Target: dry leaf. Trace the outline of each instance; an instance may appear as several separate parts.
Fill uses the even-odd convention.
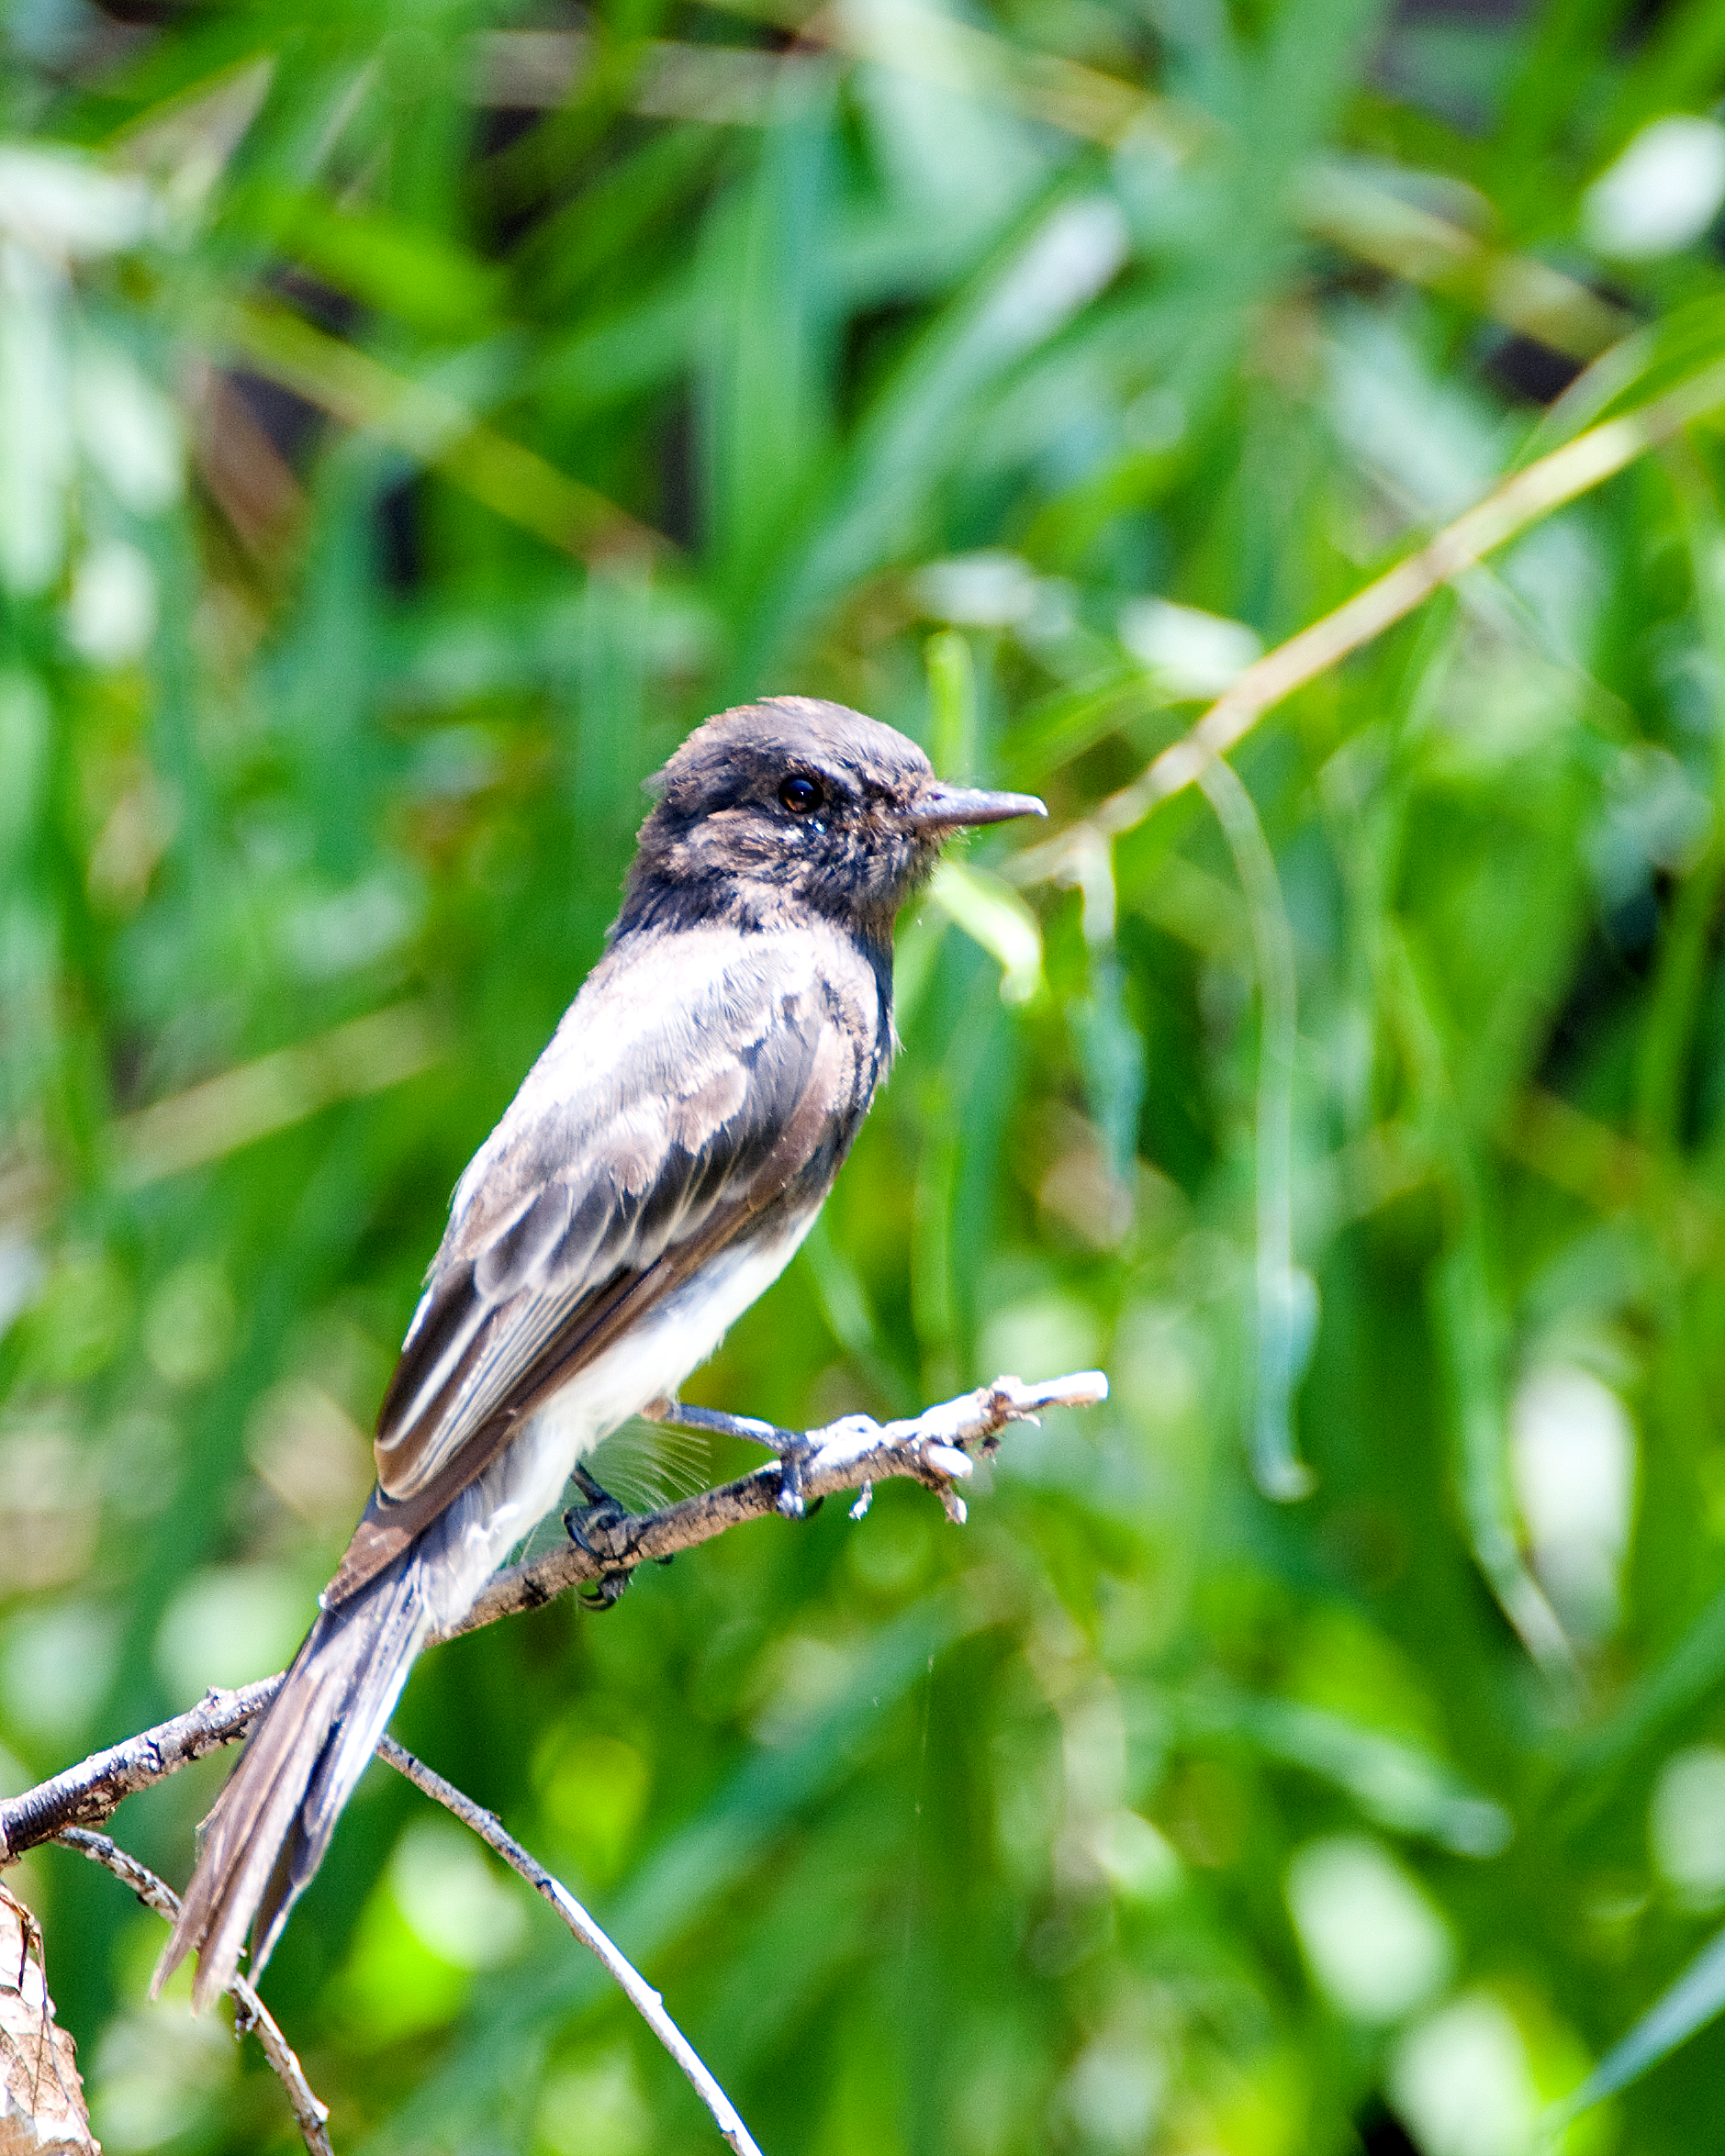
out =
[[[0,2156],[99,2156],[99,2145],[92,2136],[71,2037],[57,2026],[46,1985],[41,1934],[30,1912],[0,1884]]]

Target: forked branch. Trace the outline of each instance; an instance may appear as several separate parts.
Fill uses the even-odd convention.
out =
[[[543,1604],[574,1588],[598,1587],[601,1603],[614,1600],[636,1566],[697,1546],[745,1520],[778,1510],[799,1514],[831,1493],[860,1490],[852,1517],[861,1519],[876,1480],[909,1476],[936,1491],[949,1518],[962,1524],[967,1509],[957,1487],[974,1473],[973,1448],[991,1453],[1002,1430],[1049,1405],[1094,1405],[1107,1397],[1107,1380],[1098,1371],[1029,1385],[1009,1376],[911,1419],[881,1425],[857,1415],[806,1434],[666,1402],[660,1419],[762,1442],[782,1458],[726,1485],[639,1517],[603,1502],[583,1508],[567,1547],[500,1574],[460,1627],[465,1632]],[[106,1818],[123,1799],[242,1736],[283,1681],[278,1675],[228,1693],[213,1690],[190,1712],[95,1756],[0,1807],[0,1866],[37,1843],[55,1839],[102,1864],[172,1922],[179,1913],[179,1900],[163,1882],[89,1824]],[[682,2069],[737,2156],[761,2156],[740,2116],[669,2016],[656,1994],[568,1891],[486,1811],[385,1735],[376,1752],[473,1829],[548,1902],[577,1938],[595,1953]],[[310,2089],[294,2052],[245,1978],[231,1985],[242,2028],[253,2028],[289,2095],[304,2142],[314,2156],[330,2156],[324,2108]]]

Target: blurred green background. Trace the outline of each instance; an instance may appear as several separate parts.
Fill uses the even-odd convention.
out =
[[[1715,0],[982,0],[489,7],[465,0],[8,1],[0,108],[0,1761],[15,1788],[290,1653],[368,1487],[367,1430],[454,1184],[599,950],[654,766],[704,712],[776,688],[840,698],[917,735],[953,775],[1043,791],[1059,829],[1133,777],[1240,671],[1540,451],[1725,355],[1725,13]],[[1244,790],[1190,791],[1040,882],[1017,832],[981,840],[901,932],[902,1059],[811,1246],[690,1393],[787,1423],[912,1409],[993,1375],[1106,1366],[1112,1404],[1011,1435],[958,1532],[917,1488],[741,1531],[644,1578],[602,1619],[564,1603],[426,1658],[395,1726],[560,1871],[646,1969],[771,2154],[1514,2156],[1602,2059],[1630,2084],[1569,2131],[1570,2150],[1692,2151],[1717,2139],[1725,2039],[1725,1451],[1722,441],[1703,420],[1563,510],[1273,713],[1234,759]],[[543,1909],[403,1782],[375,1770],[274,1961],[265,1991],[353,2150],[617,2156],[718,2145],[678,2074]],[[143,1995],[162,1927],[76,1856],[43,1849],[21,1871],[109,2151],[287,2150],[295,2136],[256,2048]],[[180,1882],[215,1760],[121,1809],[119,1838]],[[637,1502],[737,1469],[745,1453],[623,1445],[600,1469]]]

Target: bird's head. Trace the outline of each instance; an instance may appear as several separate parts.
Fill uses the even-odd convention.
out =
[[[958,788],[936,778],[924,752],[903,734],[840,705],[801,697],[779,697],[736,708],[708,720],[688,737],[651,784],[659,798],[642,829],[619,931],[653,917],[690,919],[717,915],[767,926],[792,905],[812,908],[883,942],[898,909],[931,872],[943,841],[959,827],[1047,813],[1036,797]]]

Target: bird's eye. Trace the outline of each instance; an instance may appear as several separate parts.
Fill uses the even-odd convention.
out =
[[[791,813],[801,817],[812,814],[823,805],[825,798],[822,788],[816,781],[806,776],[793,774],[783,780],[778,790],[779,802]]]

